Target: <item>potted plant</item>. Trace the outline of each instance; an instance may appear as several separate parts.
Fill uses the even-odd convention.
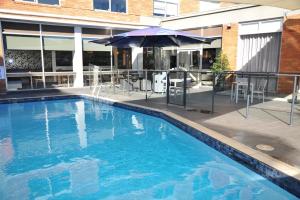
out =
[[[211,70],[215,75],[215,88],[217,91],[224,90],[225,76],[225,75],[221,73],[229,69],[229,62],[226,54],[224,54],[221,50],[217,55],[212,67]]]

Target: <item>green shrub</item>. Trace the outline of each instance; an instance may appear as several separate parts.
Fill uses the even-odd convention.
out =
[[[229,69],[229,62],[226,54],[223,54],[221,50],[217,55],[214,63],[213,64],[212,69],[211,67],[212,72],[216,73],[217,74],[218,74]]]

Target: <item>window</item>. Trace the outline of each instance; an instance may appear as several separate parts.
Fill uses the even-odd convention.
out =
[[[56,55],[56,65],[59,66],[72,66],[73,64],[73,55],[71,51],[55,51]]]
[[[101,10],[105,10],[115,12],[126,13],[126,0],[94,0],[94,9]]]
[[[208,11],[212,10],[216,10],[216,9],[220,8],[220,4],[219,2],[215,2],[207,1],[202,0],[201,2],[200,0],[200,12]]]
[[[113,51],[113,65],[118,69],[130,69],[132,68],[131,64],[131,57],[132,51],[131,53],[131,48],[114,48]]]
[[[22,0],[20,1],[31,2],[42,4],[55,5],[59,5],[59,3],[60,5],[59,0]]]
[[[178,14],[178,0],[154,0],[154,13],[152,13],[156,16],[161,16],[165,17],[172,16],[177,16]]]

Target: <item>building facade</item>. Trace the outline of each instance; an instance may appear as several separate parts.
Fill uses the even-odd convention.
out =
[[[179,66],[190,69],[196,69],[209,70],[217,53],[221,50],[228,56],[232,70],[272,72],[300,72],[299,56],[300,50],[298,45],[300,36],[299,22],[300,16],[296,11],[292,12],[279,8],[261,6],[241,5],[194,0],[149,0],[145,1],[131,0],[1,0],[0,5],[0,64],[1,68],[0,91],[72,86],[77,87],[82,87],[89,84],[88,73],[91,69],[90,65],[95,65],[110,69],[167,69]],[[152,49],[142,48],[114,48],[93,44],[88,41],[136,29],[144,28],[151,26],[160,26],[172,29],[189,31],[204,36],[216,38],[211,45],[196,45],[177,48],[171,47],[155,51],[158,58],[155,64],[151,61]],[[274,80],[275,90],[283,92],[289,92],[291,80],[287,79]]]

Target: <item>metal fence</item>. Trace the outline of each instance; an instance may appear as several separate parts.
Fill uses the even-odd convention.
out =
[[[230,92],[230,101],[232,103],[238,99],[237,95],[242,95],[245,97],[246,119],[249,115],[249,109],[254,97],[254,92],[260,94],[263,98],[278,94],[278,83],[283,77],[290,85],[288,89],[292,95],[290,103],[291,103],[289,120],[289,124],[293,123],[294,106],[297,100],[297,96],[299,89],[299,80],[300,74],[290,73],[274,73],[230,71],[226,71],[221,73],[214,73],[210,71],[195,71],[161,70],[103,70],[97,67],[92,71],[84,72],[85,85],[91,87],[93,95],[108,94],[119,94],[130,95],[134,93],[144,94],[146,101],[155,96],[165,97],[166,104],[173,104],[185,107],[187,106],[187,100],[191,94],[190,89],[198,86],[210,88],[210,112],[215,113],[215,99],[216,95],[226,91]],[[242,79],[244,82],[237,82]]]

